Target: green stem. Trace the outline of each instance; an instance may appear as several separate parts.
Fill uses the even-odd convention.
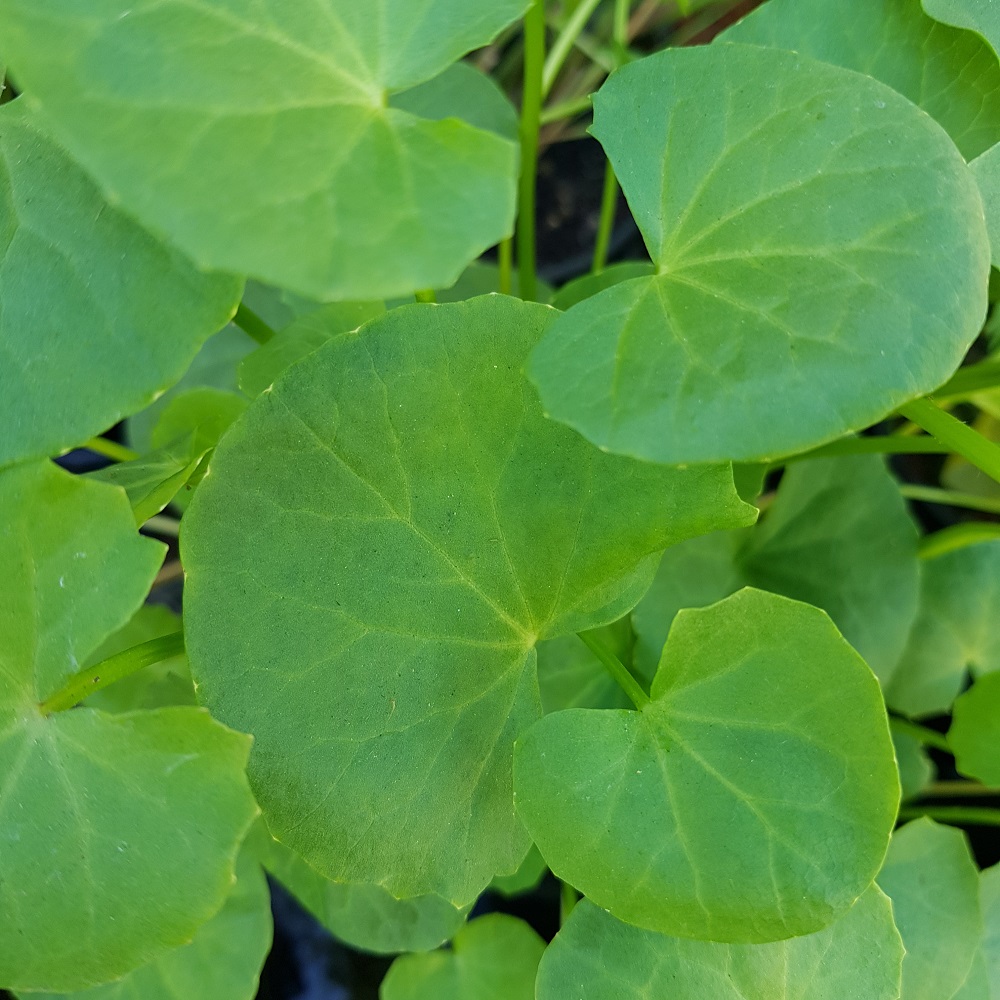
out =
[[[914,437],[909,435],[894,434],[888,435],[841,439],[808,451],[794,455],[771,464],[775,467],[804,460],[837,456],[860,454],[947,454],[949,449],[935,438],[927,436]]]
[[[241,303],[238,308],[232,322],[246,333],[259,344],[265,344],[275,336],[275,331],[270,326],[245,304]]]
[[[979,363],[961,368],[942,386],[934,394],[936,399],[953,399],[1000,386],[1000,359],[992,358]]]
[[[83,447],[93,452],[118,462],[127,462],[139,458],[139,453],[120,444],[102,437],[95,437],[86,442]]]
[[[616,214],[619,186],[611,162],[607,160],[605,166],[605,174],[601,205],[599,225],[596,237],[592,266],[592,274],[599,274],[606,266],[611,237]]]
[[[921,540],[919,552],[921,558],[928,559],[972,545],[1000,538],[1000,524],[992,522],[978,521],[970,521],[955,525],[924,536]]]
[[[591,110],[592,104],[592,95],[587,95],[551,105],[540,113],[540,124],[546,125],[569,118],[573,118]]]
[[[1000,482],[1000,448],[975,430],[942,409],[928,397],[923,397],[900,407],[898,412],[921,427],[930,434],[995,480]]]
[[[414,296],[417,303],[436,303],[436,295],[433,289],[421,290],[415,292]]]
[[[933,487],[905,484],[900,487],[900,492],[908,499],[996,514],[1000,514],[1000,499],[983,497],[972,494],[957,492]]]
[[[498,246],[499,293],[508,295],[512,294],[513,286],[513,238],[505,238]]]
[[[626,693],[637,709],[641,710],[651,701],[629,671],[614,654],[607,649],[592,635],[586,632],[581,632],[576,634],[605,667],[613,678]]]
[[[145,667],[181,654],[184,650],[183,632],[178,632],[151,640],[125,650],[73,675],[59,691],[40,704],[40,711],[46,715],[72,708],[91,695]]]
[[[582,0],[556,38],[550,52],[544,62],[541,91],[542,98],[547,96],[576,41],[601,0]]]
[[[524,19],[524,79],[520,125],[521,161],[517,239],[519,282],[521,297],[528,301],[537,301],[536,248],[535,243],[536,181],[541,105],[542,78],[545,54],[545,31],[544,0],[535,0]]]
[[[174,518],[163,515],[154,515],[146,520],[141,526],[160,535],[175,538],[179,536],[180,526],[180,521]]]
[[[946,752],[951,753],[951,748],[945,735],[900,716],[890,715],[889,720],[890,728],[896,732],[910,736],[923,744]]]
[[[574,888],[568,883],[563,881],[560,884],[561,889],[560,894],[560,926],[564,926],[579,899],[579,896]]]
[[[949,806],[925,806],[917,804],[902,807],[899,811],[899,820],[925,817],[954,825],[989,826],[1000,826],[1000,809],[994,809],[979,807]]]

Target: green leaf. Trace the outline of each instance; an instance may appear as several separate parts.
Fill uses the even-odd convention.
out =
[[[978,33],[991,45],[995,53],[1000,53],[1000,14],[992,0],[922,0],[923,9],[933,18],[946,24]]]
[[[980,899],[984,930],[981,948],[988,971],[990,984],[995,996],[1000,995],[1000,923],[1000,867],[996,865],[980,873]]]
[[[990,253],[979,193],[964,161],[940,127],[896,92],[869,77],[784,51],[728,44],[665,51],[618,69],[595,96],[595,133],[607,151],[659,273],[614,286],[562,314],[532,357],[529,369],[547,412],[604,448],[658,462],[759,461],[807,449],[871,424],[911,398],[933,390],[955,370],[983,324]]]
[[[939,825],[928,819],[920,819],[903,826],[894,834],[878,884],[892,900],[894,917],[906,950],[903,965],[902,1000],[950,1000],[967,977],[978,947],[983,925],[979,905],[978,873],[961,830]]]
[[[533,845],[519,868],[512,875],[497,875],[490,884],[489,889],[507,897],[513,897],[533,890],[539,885],[548,869],[546,864],[536,846]]]
[[[90,696],[85,703],[87,707],[110,712],[125,712],[175,705],[194,705],[196,701],[186,656],[180,656],[154,664],[124,678]],[[160,605],[147,604],[140,608],[126,624],[98,647],[84,665],[85,669],[110,657],[147,641],[173,634],[181,630],[181,618],[168,608]]]
[[[272,927],[269,890],[261,867],[244,850],[237,859],[235,883],[221,910],[198,929],[190,942],[165,954],[116,982],[75,993],[24,994],[21,1000],[251,1000],[257,993],[259,974],[271,945]]]
[[[910,735],[893,730],[892,735],[900,778],[903,801],[916,797],[932,781],[934,774],[934,767],[929,757],[917,739]]]
[[[117,978],[185,940],[221,907],[230,889],[237,848],[256,811],[243,774],[250,741],[212,721],[202,709],[178,708],[114,715],[83,708],[44,717],[38,708],[140,605],[162,559],[163,545],[137,535],[129,506],[121,490],[70,476],[47,463],[14,466],[0,474],[0,563],[4,568],[0,599],[0,814],[3,872],[0,888],[0,981],[13,990],[71,991]]]
[[[951,1000],[992,1000],[988,969],[983,955],[980,950],[974,958],[972,965],[966,978],[959,990],[954,994]]]
[[[616,1000],[627,997],[679,1000],[774,1000],[779,997],[822,1000],[898,1000],[903,949],[888,899],[872,886],[846,914],[821,932],[768,944],[738,945],[678,939],[624,924],[586,900],[578,904],[540,963],[536,1000]]]
[[[751,531],[689,541],[666,552],[653,585],[633,614],[637,639],[635,657],[641,673],[652,673],[674,616],[682,607],[702,607],[746,585],[768,590],[823,608],[884,683],[890,678],[902,654],[917,611],[920,568],[917,557],[918,535],[896,484],[879,456],[845,456],[799,462],[787,468],[772,506]]]
[[[154,448],[166,447],[172,442],[187,438],[191,440],[191,454],[203,454],[215,446],[225,432],[247,407],[248,403],[244,397],[236,393],[209,387],[200,387],[186,390],[175,395],[161,413],[152,432],[151,442]]]
[[[471,902],[496,874],[515,870],[530,846],[511,803],[511,746],[540,713],[534,642],[615,621],[634,604],[651,580],[659,549],[688,536],[750,521],[756,512],[737,499],[728,466],[675,470],[604,455],[567,429],[545,419],[520,370],[555,311],[494,294],[459,304],[405,306],[317,350],[255,402],[222,441],[187,515],[182,540],[187,645],[200,697],[221,720],[255,736],[250,775],[273,833],[329,879],[380,885],[400,899],[434,892],[458,906]]]
[[[537,649],[539,682],[543,711],[547,713],[573,707],[580,708],[621,708],[632,707],[628,697],[589,648],[574,634],[540,643]],[[594,631],[593,636],[627,666],[631,663],[634,639],[629,618],[623,618],[618,622]]]
[[[674,621],[652,689],[652,701],[639,712],[570,710],[546,716],[521,737],[515,747],[514,768],[518,812],[552,871],[620,919],[655,931],[715,941],[765,942],[818,931],[846,911],[871,883],[883,860],[899,801],[899,785],[884,707],[875,677],[821,610],[748,588],[708,609],[682,611]]]
[[[977,157],[969,166],[978,185],[983,201],[986,223],[992,250],[992,260],[995,267],[1000,266],[1000,143]]]
[[[331,882],[313,869],[298,855],[271,837],[263,823],[259,823],[253,834],[253,851],[267,870],[291,892],[333,935],[355,948],[374,953],[390,954],[434,949],[452,937],[464,923],[470,907],[457,909],[439,896],[429,895],[401,900],[395,898],[379,886]]]
[[[886,700],[890,707],[912,716],[930,715],[947,711],[962,688],[968,668],[977,676],[1000,668],[1000,540],[992,540],[953,550],[923,561],[919,612],[899,666],[886,690]]]
[[[242,286],[236,278],[200,273],[181,256],[161,244],[101,197],[91,180],[43,130],[22,99],[0,107],[0,184],[4,191],[0,212],[0,226],[6,235],[0,287],[4,305],[0,333],[0,464],[58,453],[87,440],[143,406],[180,377],[201,344],[233,314]]]
[[[720,40],[755,44],[794,50],[813,58],[866,74],[890,86],[932,116],[947,131],[967,160],[975,157],[1000,140],[1000,65],[987,44],[972,34],[939,23],[921,9],[920,0],[770,0],[721,34]]]
[[[73,155],[135,215],[166,235],[202,265],[244,274],[323,300],[373,299],[451,284],[468,262],[512,231],[518,156],[514,142],[455,119],[437,122],[388,105],[387,97],[436,77],[463,54],[486,43],[524,11],[527,0],[479,0],[473,7],[458,0],[377,0],[360,5],[350,0],[324,0],[304,7],[216,0],[195,6],[175,0],[99,0],[82,7],[73,0],[2,0],[0,30],[18,84],[38,102]]]
[[[958,771],[987,785],[1000,785],[1000,673],[993,673],[982,677],[954,702],[952,723],[948,733],[948,740],[955,756]]]
[[[495,133],[513,142],[518,142],[519,124],[517,112],[501,88],[488,76],[467,63],[458,62],[436,77],[407,91],[394,95],[390,100],[390,106],[428,120],[459,119],[480,129]]]
[[[491,914],[469,923],[456,937],[451,950],[422,955],[406,955],[394,962],[380,988],[380,1000],[473,1000],[534,1000],[536,973],[545,948],[544,941],[525,923],[505,914]]]
[[[648,261],[629,261],[611,265],[597,274],[588,274],[569,282],[560,288],[552,300],[552,305],[559,310],[564,311],[608,288],[634,278],[656,274],[656,267]]]
[[[274,338],[243,359],[239,367],[239,382],[241,390],[252,398],[264,391],[287,369],[330,340],[345,333],[355,330],[369,320],[385,312],[381,303],[336,303],[321,308],[297,319],[278,333]]]
[[[456,283],[447,288],[435,290],[435,298],[438,303],[456,303],[487,294],[501,291],[500,284],[500,273],[498,265],[481,260],[469,264]],[[538,297],[536,301],[548,303],[555,292],[546,282],[538,280]],[[519,298],[519,276],[515,268],[511,275],[511,294]],[[413,298],[407,297],[387,302],[387,308],[394,308],[400,305],[412,304]]]

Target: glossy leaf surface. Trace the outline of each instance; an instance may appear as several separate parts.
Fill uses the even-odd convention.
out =
[[[546,946],[541,938],[524,922],[503,914],[491,914],[471,922],[457,936],[450,951],[400,957],[391,967],[380,989],[380,1000],[422,1000],[432,997],[438,1000],[534,1000],[536,972]]]
[[[182,942],[219,909],[229,891],[237,848],[256,810],[243,774],[250,741],[213,722],[202,709],[180,708],[112,715],[83,708],[46,716],[38,709],[112,632],[126,623],[143,599],[162,558],[162,545],[138,536],[126,498],[119,489],[74,478],[47,464],[19,465],[0,474],[0,562],[5,567],[0,604],[0,629],[5,637],[0,657],[0,866],[0,982],[16,990],[74,990],[116,978]]]
[[[1000,541],[987,541],[951,551],[923,561],[919,612],[899,667],[886,691],[887,702],[892,708],[912,716],[928,715],[947,711],[961,690],[968,670],[978,675],[1000,669]]]
[[[665,552],[653,586],[632,615],[637,636],[635,655],[641,673],[653,672],[675,613],[683,607],[699,607],[714,602],[748,584],[823,608],[884,683],[890,678],[904,650],[917,611],[919,580],[916,530],[894,479],[877,456],[847,456],[798,462],[788,467],[772,504],[756,526],[748,532],[714,535],[686,542]]]
[[[666,51],[632,63],[615,72],[595,97],[595,132],[611,159],[658,273],[617,285],[572,308],[556,321],[528,367],[548,413],[604,448],[658,462],[755,461],[800,451],[869,425],[909,399],[934,389],[954,371],[983,324],[990,251],[978,191],[965,163],[941,128],[893,90],[867,76],[780,50],[728,44]]]
[[[230,319],[243,287],[236,278],[201,274],[188,261],[156,240],[101,196],[91,180],[41,128],[37,116],[20,100],[0,107],[0,232],[4,233],[0,288],[4,304],[0,327],[0,464],[57,454],[109,428],[123,416],[141,408],[181,376],[202,343]]]
[[[878,876],[878,884],[892,900],[894,917],[906,950],[903,966],[902,1000],[949,1000],[965,981],[977,950],[983,925],[980,913],[978,875],[963,834],[959,829],[941,826],[928,819],[920,819],[907,824],[894,834],[884,868]]]
[[[435,121],[389,106],[387,96],[432,79],[471,48],[485,44],[526,8],[526,0],[480,0],[473,7],[450,0],[378,0],[360,5],[350,0],[324,0],[307,6],[219,0],[193,5],[175,0],[101,0],[82,7],[70,0],[5,0],[0,6],[0,28],[19,83],[41,106],[70,151],[131,211],[203,264],[256,277],[319,299],[378,298],[451,283],[470,260],[512,231],[517,152],[513,142],[455,119]]]
[[[967,160],[972,159],[1000,140],[1000,70],[995,53],[977,36],[941,23],[923,11],[920,0],[771,0],[722,33],[719,40],[756,44],[797,51],[820,60],[870,75],[898,91],[937,120],[950,135]]]
[[[817,931],[844,913],[870,884],[883,860],[899,799],[899,785],[887,723],[876,678],[820,610],[764,592],[747,589],[707,609],[683,611],[675,620],[651,691],[652,701],[638,712],[569,710],[548,715],[519,739],[515,751],[515,788],[519,814],[552,871],[619,918],[638,926],[680,936],[719,941],[764,942]]]
[[[537,1000],[662,1000],[774,1000],[778,997],[823,1000],[898,1000],[903,947],[894,925],[889,900],[874,886],[839,920],[818,933],[769,944],[731,945],[675,938],[627,925],[585,900],[579,903],[543,958],[538,975]]]
[[[511,802],[512,741],[541,714],[533,650],[537,640],[609,623],[631,608],[651,579],[659,549],[696,533],[749,522],[756,513],[737,499],[728,466],[675,470],[605,455],[565,428],[545,420],[520,368],[554,314],[550,308],[490,295],[461,305],[405,307],[316,351],[256,401],[222,441],[188,513],[181,545],[187,577],[184,631],[200,698],[220,719],[255,736],[250,776],[273,833],[323,874],[338,881],[380,885],[400,899],[434,892],[456,905],[469,904],[497,872],[513,872],[529,847]]]

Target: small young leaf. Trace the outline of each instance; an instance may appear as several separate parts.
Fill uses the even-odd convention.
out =
[[[612,622],[628,611],[649,584],[660,549],[706,530],[748,523],[756,513],[737,498],[727,465],[677,470],[605,455],[563,426],[547,421],[520,370],[555,311],[494,294],[461,304],[405,306],[317,350],[259,398],[223,439],[188,513],[181,542],[186,573],[185,632],[200,699],[226,722],[255,736],[251,776],[273,833],[334,881],[381,885],[400,899],[434,892],[459,907],[472,901],[496,873],[514,871],[530,846],[512,804],[511,746],[540,713],[534,642]]]
[[[973,34],[940,23],[922,11],[919,0],[770,0],[718,36],[721,41],[750,43],[797,51],[813,58],[867,74],[895,89],[938,121],[954,141],[966,159],[972,159],[1000,140],[1000,65],[993,50]]]
[[[574,634],[540,643],[537,648],[539,682],[543,711],[547,713],[568,708],[621,708],[632,707],[628,697],[591,650]],[[617,622],[593,632],[594,637],[628,667],[631,663],[634,638],[629,618],[624,618]]]
[[[891,708],[912,716],[928,715],[947,711],[961,690],[968,669],[979,675],[1000,669],[1000,541],[994,540],[963,547],[923,561],[919,612],[898,668],[886,689],[886,700]]]
[[[162,559],[163,546],[138,535],[123,491],[71,476],[46,463],[14,466],[0,474],[0,635],[0,841],[3,845],[0,895],[0,982],[15,990],[75,991],[117,978],[183,942],[221,907],[231,887],[234,857],[256,810],[243,773],[250,741],[213,722],[203,710],[182,707],[114,715],[83,708],[47,716],[38,709],[113,631],[123,626],[141,603]]]
[[[967,977],[979,944],[983,923],[980,913],[978,875],[963,834],[959,829],[938,825],[927,819],[918,819],[897,830],[892,839],[885,864],[877,880],[880,887],[892,900],[894,917],[906,950],[903,962],[903,987],[901,995],[904,1000],[950,1000]]]
[[[682,611],[674,621],[652,689],[652,701],[639,712],[570,710],[546,716],[518,740],[515,749],[515,790],[519,814],[553,872],[620,919],[661,932],[716,941],[765,942],[818,931],[848,909],[872,881],[884,857],[899,800],[899,784],[886,717],[876,679],[822,611],[772,594],[746,589],[707,609]]]
[[[908,734],[893,731],[892,736],[900,778],[903,801],[916,797],[932,780],[934,773],[934,767],[929,757],[918,740]]]
[[[657,269],[650,261],[629,261],[611,265],[597,274],[588,274],[567,283],[556,293],[552,300],[553,307],[564,311],[608,288],[634,278],[654,275]]]
[[[45,132],[22,99],[0,107],[0,184],[6,193],[0,204],[0,227],[5,233],[3,267],[0,277],[3,312],[0,328],[0,463],[54,455],[103,431],[125,415],[141,408],[182,375],[201,344],[233,315],[243,284],[235,278],[201,273],[177,253],[165,247],[101,197],[93,182]]]
[[[229,3],[218,0],[196,5],[170,0],[97,0],[82,7],[73,0],[3,0],[0,4],[0,33],[19,85],[41,105],[56,132],[78,160],[137,217],[168,236],[202,265],[244,274],[323,300],[372,299],[452,284],[468,261],[512,232],[518,149],[510,140],[453,118],[438,122],[389,106],[388,97],[434,78],[466,52],[489,41],[527,8],[528,0],[478,0],[473,6],[458,0],[329,0],[303,5]]]
[[[585,900],[578,904],[543,958],[538,973],[537,1000],[622,1000],[626,997],[669,998],[673,1000],[774,1000],[778,997],[829,1000],[898,1000],[904,947],[893,923],[890,901],[875,887],[870,887],[845,915],[820,932],[770,944],[738,945],[677,939],[627,925]]]
[[[116,982],[73,993],[23,993],[20,1000],[253,1000],[257,993],[260,971],[271,945],[272,927],[269,890],[261,867],[244,850],[237,859],[234,885],[221,910],[198,929],[190,942],[161,956]]]
[[[247,399],[236,393],[209,387],[202,387],[186,390],[175,395],[160,415],[153,429],[151,441],[154,448],[168,447],[172,442],[187,438],[191,440],[191,453],[202,455],[216,445],[225,432],[247,407]]]
[[[635,655],[640,673],[653,672],[675,613],[683,607],[700,607],[720,599],[746,585],[769,590],[822,608],[885,684],[898,664],[917,612],[920,569],[917,556],[917,532],[896,483],[878,456],[848,456],[805,461],[789,466],[767,513],[751,531],[691,540],[666,552],[652,587],[632,615],[637,636]]]
[[[506,897],[512,897],[532,890],[538,886],[548,869],[546,864],[536,846],[532,845],[531,849],[516,872],[510,875],[497,875],[490,884],[489,889]]]
[[[533,355],[529,369],[547,412],[604,448],[657,462],[758,461],[800,451],[869,425],[906,401],[934,389],[956,369],[985,319],[989,248],[978,190],[965,162],[940,126],[894,91],[867,76],[776,49],[726,44],[667,50],[617,70],[595,97],[595,132],[608,153],[659,273],[613,286],[562,314]]]
[[[380,988],[380,1000],[529,1000],[534,1000],[536,973],[545,948],[543,940],[524,922],[503,914],[491,914],[469,923],[456,937],[450,951],[440,951],[429,954],[403,956],[394,962]]]
[[[1000,673],[992,673],[978,679],[971,688],[955,701],[951,726],[948,732],[948,740],[955,755],[957,768],[962,774],[976,779],[987,785],[1000,785]]]
[[[379,886],[331,882],[307,864],[302,858],[270,836],[263,822],[259,822],[251,833],[250,844],[254,854],[271,874],[279,881],[336,937],[357,949],[379,954],[432,950],[451,938],[465,921],[469,908],[456,909],[439,896],[430,895],[401,900],[395,898]]]

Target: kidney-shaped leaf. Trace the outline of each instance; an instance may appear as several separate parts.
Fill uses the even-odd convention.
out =
[[[702,462],[726,458],[751,461],[798,451],[870,424],[900,404],[941,384],[956,368],[984,321],[989,250],[978,189],[960,154],[940,127],[898,93],[869,77],[781,50],[725,43],[690,49],[672,49],[628,65],[614,74],[595,97],[595,131],[610,157],[659,273],[614,286],[564,313],[534,353],[530,369],[548,412],[605,448],[655,461]]]
[[[243,287],[237,278],[199,273],[190,263],[157,241],[105,200],[89,178],[43,130],[22,99],[0,108],[0,231],[4,232],[0,283],[3,311],[0,321],[0,465],[27,458],[54,455],[102,431],[152,401],[157,394],[181,377],[202,343],[231,318]]]
[[[18,465],[0,475],[0,564],[5,568],[0,591],[0,867],[0,983],[18,990],[76,990],[119,977],[186,939],[221,906],[230,889],[238,846],[256,811],[243,774],[250,741],[212,721],[202,708],[173,708],[113,715],[85,708],[45,716],[38,708],[111,632],[123,625],[141,602],[162,559],[162,545],[139,537],[123,491],[72,477],[47,464]]]
[[[526,1000],[534,1000],[536,973],[545,948],[544,942],[526,923],[504,914],[491,914],[471,922],[456,937],[451,950],[400,957],[391,967],[380,989],[380,1000]]]
[[[962,832],[954,828],[941,826],[928,819],[920,819],[901,827],[893,836],[884,867],[878,877],[878,884],[892,900],[894,917],[906,950],[903,966],[902,1000],[950,1000],[966,979],[979,945],[983,926],[979,902],[978,874]]]
[[[887,896],[872,886],[844,916],[820,932],[770,944],[734,945],[679,939],[629,926],[586,901],[578,904],[544,956],[539,969],[536,1000],[618,1000],[625,997],[678,1000],[773,1000],[780,997],[822,1000],[898,1000],[903,949]]]
[[[924,109],[945,128],[967,160],[977,156],[1000,140],[1000,65],[994,52],[976,35],[940,23],[925,13],[919,0],[770,0],[721,34],[720,40],[764,45],[793,50],[817,59],[860,72],[884,82]]]
[[[82,6],[71,0],[4,0],[0,5],[0,34],[20,86],[39,102],[67,147],[126,207],[205,265],[255,276],[321,299],[376,298],[451,284],[468,261],[511,232],[517,157],[514,142],[455,119],[435,121],[387,105],[387,95],[427,81],[472,48],[486,43],[527,6],[526,0],[368,0],[319,0],[308,5],[238,0],[97,0]]]
[[[536,640],[609,623],[628,611],[649,584],[659,549],[690,535],[751,520],[754,513],[737,498],[728,466],[678,470],[607,456],[561,425],[546,420],[520,369],[555,313],[550,308],[493,295],[458,304],[403,307],[317,350],[261,396],[223,439],[186,517],[182,546],[186,571],[185,629],[199,696],[220,719],[255,736],[250,775],[273,833],[330,879],[381,885],[400,899],[435,892],[456,905],[470,903],[495,873],[514,871],[529,847],[512,804],[511,750],[515,737],[540,715],[534,648]]]
[[[899,800],[899,786],[887,719],[876,679],[822,611],[775,595],[748,589],[706,609],[682,611],[674,621],[652,689],[652,701],[640,711],[567,710],[546,716],[519,739],[515,752],[515,788],[519,813],[551,870],[620,919],[641,927],[685,937],[734,942],[765,942],[818,931],[845,912],[871,883],[884,857]]]

